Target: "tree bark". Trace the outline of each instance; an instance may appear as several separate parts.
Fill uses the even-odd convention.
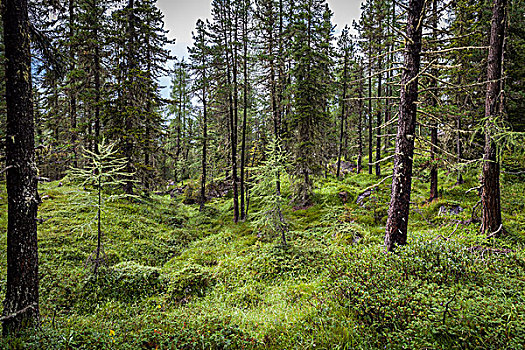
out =
[[[244,0],[243,2],[242,34],[243,46],[243,73],[244,77],[243,88],[243,113],[242,128],[241,151],[240,178],[240,219],[244,221],[246,217],[245,206],[245,167],[246,157],[245,153],[246,149],[247,116],[248,106],[248,9]]]
[[[234,98],[232,90],[235,84],[232,84],[232,80],[236,81],[236,71],[233,72],[234,80],[232,77],[232,69],[236,64],[234,57],[230,60],[229,50],[232,49],[232,56],[234,56],[233,50],[233,44],[228,38],[228,33],[225,24],[223,24],[223,30],[225,49],[226,69],[228,92],[229,127],[230,131],[231,155],[232,184],[233,190],[233,211],[234,216],[233,220],[236,224],[239,220],[239,206],[238,197],[237,174],[237,119],[236,102]],[[227,8],[224,3],[223,10],[224,21],[231,19],[226,13],[231,9]]]
[[[378,98],[376,106],[377,106],[377,119],[376,142],[376,161],[375,168],[376,176],[381,176],[381,169],[380,165],[381,153],[381,134],[382,116],[381,107],[382,83],[382,77],[381,72],[378,77],[378,87],[377,94]],[[379,60],[378,65],[379,72],[382,68],[381,60]]]
[[[343,77],[343,86],[342,101],[340,129],[339,142],[338,158],[337,165],[337,173],[336,175],[339,179],[340,175],[341,163],[341,159],[343,151],[343,140],[345,128],[346,120],[346,108],[347,100],[346,102],[347,86],[347,78],[348,52],[349,51],[345,50],[344,58]]]
[[[438,174],[436,162],[436,157],[438,138],[437,122],[433,122],[433,123],[430,129],[431,139],[431,147],[430,151],[431,155],[430,183],[430,189],[429,202],[430,202],[438,198]],[[438,17],[437,0],[433,0],[432,26],[433,28],[433,40],[437,40],[438,21]],[[434,95],[437,94],[437,88],[431,97],[430,106],[437,107],[437,97]],[[436,79],[432,77],[430,86],[436,89],[438,84]],[[437,72],[434,70],[432,75],[435,77],[437,76]]]
[[[126,30],[128,47],[127,48],[127,77],[124,79],[129,79],[128,83],[127,100],[126,102],[132,106],[136,105],[135,86],[134,88],[135,81],[134,77],[136,73],[135,53],[135,17],[134,13],[135,9],[134,4],[134,0],[128,0],[127,7],[127,17],[128,21]],[[125,128],[125,136],[124,155],[127,161],[126,172],[129,174],[133,173],[133,151],[134,145],[133,140],[134,136],[132,135],[134,123],[132,117],[129,112],[126,113]],[[131,178],[125,183],[124,190],[126,194],[133,194],[134,188],[133,182]]]
[[[373,127],[372,104],[372,49],[371,47],[372,43],[369,43],[370,47],[369,48],[369,63],[368,61],[369,66],[368,89],[368,142],[369,140],[368,147],[368,170],[369,174],[373,174],[373,164],[372,166],[373,158]]]
[[[493,131],[500,111],[501,87],[503,48],[505,33],[506,11],[507,0],[494,0],[488,60],[487,75],[487,89],[485,105],[485,140],[482,176],[482,220],[481,231],[490,235],[495,232],[502,232],[501,227],[502,223],[501,212],[499,175],[500,171],[499,161],[497,157],[497,146],[493,138]]]
[[[387,251],[392,251],[396,245],[406,245],[409,213],[415,133],[418,92],[418,77],[420,65],[420,60],[422,29],[421,18],[423,14],[423,6],[426,0],[410,0],[407,12],[406,46],[404,54],[404,69],[402,77],[398,127],[397,132],[391,198],[386,228],[385,244]]]
[[[359,70],[359,78],[358,103],[358,143],[357,166],[357,173],[360,173],[362,170],[363,145],[363,91],[364,87],[362,70]]]
[[[6,64],[6,102],[7,112],[6,135],[6,161],[7,171],[6,180],[8,200],[7,255],[7,280],[3,314],[3,335],[17,333],[25,327],[36,327],[39,319],[39,295],[37,237],[37,226],[36,219],[38,203],[34,142],[34,126],[32,97],[30,40],[27,0],[4,0],[2,6],[2,16],[4,27],[4,37]]]
[[[74,35],[75,37],[74,26],[75,17],[74,12],[74,0],[69,0],[69,46],[69,66],[71,77],[69,81],[69,98],[70,128],[71,126],[70,135],[70,139],[71,145],[73,152],[73,167],[78,167],[78,158],[76,146],[77,140],[77,118],[76,91],[75,82],[72,76],[74,76],[75,64]]]

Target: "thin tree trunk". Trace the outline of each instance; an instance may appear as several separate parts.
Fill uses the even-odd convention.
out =
[[[77,124],[76,91],[75,82],[73,78],[74,74],[75,66],[75,49],[73,44],[74,42],[74,23],[75,19],[74,12],[74,0],[69,0],[69,66],[71,77],[69,83],[70,87],[69,88],[70,126],[71,127],[70,134],[70,140],[73,153],[73,167],[78,167],[78,158],[76,146],[77,140]]]
[[[100,119],[100,108],[101,86],[101,77],[100,56],[100,51],[99,46],[97,41],[95,49],[94,63],[95,65],[94,75],[95,87],[95,107],[94,136],[94,150],[96,154],[99,154],[100,132],[101,130]],[[94,34],[95,38],[98,40],[98,29],[95,29]]]
[[[36,217],[39,200],[37,190],[34,138],[34,121],[32,97],[30,39],[27,0],[4,0],[2,6],[2,15],[4,30],[6,97],[6,173],[6,183],[8,199],[7,250],[7,276],[3,315],[3,335],[16,334],[24,328],[37,327],[39,318],[39,295],[37,229]]]
[[[368,44],[370,45],[369,52],[369,63],[368,61],[369,66],[368,89],[368,142],[369,140],[368,147],[368,170],[369,174],[373,174],[373,128],[372,105],[372,54],[371,43]]]
[[[128,19],[127,28],[127,40],[129,47],[127,47],[127,71],[129,82],[129,87],[127,87],[127,99],[126,103],[131,104],[133,107],[136,103],[134,76],[136,67],[135,62],[135,31],[134,0],[128,0],[127,8],[128,12],[127,15]],[[134,149],[132,132],[133,126],[133,119],[129,112],[126,113],[125,128],[125,136],[124,155],[127,161],[126,172],[129,174],[133,173],[133,147]],[[130,177],[126,182],[124,188],[126,194],[133,194],[133,182]]]
[[[239,220],[239,207],[238,198],[237,175],[237,133],[235,115],[236,115],[234,99],[232,88],[232,67],[235,63],[232,56],[232,61],[230,62],[229,52],[231,43],[228,40],[228,34],[225,26],[223,29],[225,48],[225,56],[226,60],[228,93],[230,137],[231,149],[231,164],[232,176],[233,198],[233,206],[234,216],[233,220],[236,224]],[[224,19],[227,20],[226,11],[226,5],[223,6]]]
[[[343,149],[343,140],[346,121],[346,108],[347,81],[347,77],[348,53],[349,52],[345,51],[343,73],[343,92],[342,99],[341,118],[340,127],[339,144],[338,157],[337,166],[337,170],[336,177],[340,178],[341,160]]]
[[[407,12],[406,46],[404,54],[404,70],[402,75],[398,130],[397,130],[391,198],[386,228],[385,244],[387,251],[392,251],[396,245],[406,245],[409,214],[415,133],[418,92],[418,78],[420,64],[423,6],[426,0],[410,0]]]
[[[94,270],[94,274],[97,275],[99,265],[100,265],[101,242],[102,241],[101,218],[102,193],[101,182],[101,174],[98,174],[98,195],[97,218],[97,244],[95,261]]]
[[[207,160],[207,111],[206,88],[206,69],[205,65],[206,63],[203,55],[203,66],[202,70],[203,78],[202,96],[203,108],[203,134],[202,157],[202,172],[201,183],[200,210],[203,211],[206,200],[206,195],[205,188],[206,190]]]
[[[503,46],[505,34],[506,10],[507,0],[494,0],[488,60],[487,75],[487,89],[485,107],[485,140],[482,176],[482,219],[481,232],[491,235],[497,231],[496,237],[503,231],[500,226],[502,225],[500,196],[500,187],[499,178],[500,168],[499,161],[497,157],[497,146],[493,137],[497,117],[500,110]]]
[[[376,161],[375,168],[376,176],[381,176],[381,169],[380,165],[381,153],[381,138],[382,132],[381,134],[382,117],[381,104],[380,99],[382,95],[382,77],[381,72],[378,77],[378,89],[377,94],[378,98],[377,105],[377,119],[376,142]],[[381,59],[378,64],[378,70],[381,70]]]
[[[248,57],[248,32],[247,28],[248,24],[248,10],[243,4],[243,19],[242,24],[243,34],[243,73],[244,77],[243,96],[243,112],[242,131],[241,150],[240,181],[240,219],[244,221],[246,217],[245,208],[245,166],[246,134],[247,125],[248,93],[248,69],[247,65]]]
[[[436,162],[436,157],[438,138],[437,122],[435,121],[432,125],[430,129],[431,139],[431,145],[430,149],[431,157],[430,182],[430,191],[429,202],[434,200],[438,198],[438,174]],[[438,20],[438,7],[437,0],[433,0],[433,11],[432,18],[433,36],[433,40],[437,40]],[[431,89],[431,91],[435,91],[431,97],[430,106],[435,108],[437,105],[437,97],[434,95],[437,94],[437,89]],[[433,88],[437,88],[437,80],[432,77],[430,86]],[[437,73],[435,70],[432,75],[437,77]]]
[[[358,144],[357,167],[357,173],[360,173],[362,170],[363,145],[363,92],[364,86],[362,78],[363,78],[362,70],[359,70],[359,75],[360,79],[359,79],[358,102]]]

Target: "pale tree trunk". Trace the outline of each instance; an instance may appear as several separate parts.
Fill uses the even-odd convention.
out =
[[[418,78],[420,63],[423,7],[426,0],[410,0],[407,13],[407,27],[406,32],[407,38],[404,56],[404,69],[402,77],[398,128],[397,130],[391,198],[386,228],[385,244],[387,251],[392,251],[396,245],[406,245],[409,214],[414,146],[418,91]]]

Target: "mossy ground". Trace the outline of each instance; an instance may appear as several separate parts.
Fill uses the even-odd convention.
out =
[[[39,237],[41,330],[21,340],[1,339],[0,345],[16,348],[69,349],[152,349],[267,348],[271,349],[402,348],[522,348],[525,344],[525,248],[525,187],[522,179],[503,176],[502,193],[504,222],[508,232],[503,238],[488,241],[478,233],[479,224],[464,225],[479,197],[475,191],[466,192],[477,184],[475,173],[466,177],[467,183],[455,187],[455,176],[442,174],[440,178],[441,198],[431,203],[426,202],[428,184],[418,180],[414,182],[408,246],[393,254],[385,254],[382,247],[389,197],[389,184],[387,180],[359,205],[355,199],[366,188],[378,181],[374,176],[359,174],[338,181],[332,177],[317,180],[313,206],[297,211],[287,204],[284,211],[290,225],[287,248],[280,246],[278,239],[259,235],[248,222],[231,223],[232,199],[213,199],[201,213],[196,205],[183,205],[183,197],[156,196],[108,203],[103,216],[103,241],[106,263],[97,277],[93,275],[90,261],[96,247],[95,212],[89,204],[95,195],[66,181],[42,184],[39,191],[43,201],[39,209]],[[2,237],[0,256],[0,295],[6,291],[5,242],[6,214],[1,214]],[[5,189],[2,185],[0,211],[7,214]],[[459,206],[463,209],[459,214],[450,214],[444,209]],[[342,202],[339,192],[347,192],[347,203]]]

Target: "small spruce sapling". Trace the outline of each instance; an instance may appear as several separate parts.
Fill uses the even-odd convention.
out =
[[[280,139],[274,139],[269,143],[265,155],[266,161],[253,169],[252,190],[254,201],[258,202],[258,206],[259,210],[253,213],[252,225],[256,228],[258,232],[271,236],[280,235],[282,245],[287,246],[286,235],[288,229],[288,225],[284,217],[282,209],[284,199],[281,193],[280,188],[277,184],[280,183],[282,174],[286,174],[286,170],[288,162],[286,155],[282,150]]]
[[[108,143],[103,139],[98,146],[99,153],[92,152],[87,149],[83,148],[83,156],[86,161],[83,168],[70,168],[69,175],[72,180],[80,181],[83,187],[92,186],[96,192],[97,197],[96,200],[88,205],[95,208],[96,212],[97,236],[97,247],[90,258],[94,257],[94,274],[96,275],[101,262],[104,262],[102,242],[102,219],[101,215],[104,210],[106,202],[126,197],[133,196],[126,194],[107,194],[110,189],[121,188],[133,177],[133,173],[126,172],[125,170],[127,163],[126,159],[117,157],[118,150],[116,148],[114,143]]]

